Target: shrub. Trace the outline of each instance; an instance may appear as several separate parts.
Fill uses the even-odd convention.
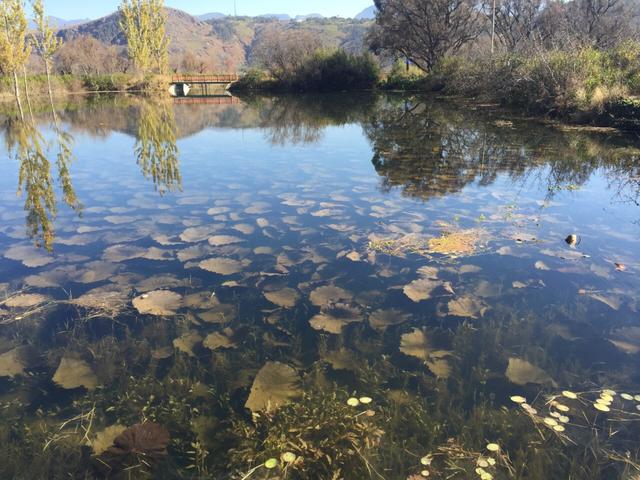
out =
[[[292,89],[306,91],[337,91],[363,89],[374,88],[379,80],[380,74],[379,68],[373,56],[369,54],[356,55],[347,53],[343,50],[318,50],[298,67],[285,81]]]

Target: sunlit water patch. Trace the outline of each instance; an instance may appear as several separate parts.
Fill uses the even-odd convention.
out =
[[[418,97],[331,96],[258,98],[227,105],[158,104],[134,98],[94,99],[58,111],[58,123],[47,112],[28,122],[5,121],[6,156],[0,186],[0,471],[2,478],[114,477],[119,478],[389,478],[633,478],[638,472],[640,404],[638,296],[639,145],[615,132],[592,132],[544,126],[496,112],[475,112]]]

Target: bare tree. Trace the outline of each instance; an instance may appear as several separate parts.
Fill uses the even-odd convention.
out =
[[[565,7],[567,22],[573,34],[584,43],[589,44],[597,48],[609,48],[633,36],[632,18],[633,16],[632,5],[624,0],[575,0]]]
[[[488,18],[492,19],[495,12],[495,32],[498,38],[507,50],[512,51],[528,45],[533,41],[534,33],[538,27],[538,20],[542,11],[544,0],[483,0],[483,11]]]
[[[93,37],[89,36],[82,36],[73,39],[64,44],[58,51],[55,57],[55,64],[58,71],[64,74],[72,74],[85,75],[102,74],[118,72],[126,72],[131,64],[124,54],[124,53],[114,46],[107,46]]]
[[[297,71],[307,58],[323,46],[321,41],[309,31],[303,31],[295,29],[282,29],[278,26],[268,28],[257,42],[253,55],[253,62],[266,69],[278,80],[283,80],[293,72]]]
[[[371,46],[377,53],[392,52],[409,60],[425,72],[433,69],[446,55],[455,54],[464,46],[478,37],[481,32],[482,17],[473,0],[377,0],[376,4],[379,10],[375,26],[369,38]]]

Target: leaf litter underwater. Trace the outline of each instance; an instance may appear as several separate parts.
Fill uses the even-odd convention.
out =
[[[601,478],[633,478],[639,474],[640,397],[638,300],[640,269],[637,143],[621,135],[561,130],[512,118],[504,130],[502,112],[474,112],[419,97],[329,95],[316,97],[273,97],[224,105],[155,104],[139,98],[90,99],[60,113],[66,129],[75,136],[74,160],[68,170],[39,170],[9,142],[8,174],[0,180],[0,408],[0,478],[195,478],[236,479]],[[52,191],[55,209],[40,188],[58,174],[65,190]],[[46,117],[36,119],[44,138],[54,138]],[[23,184],[18,171],[29,172],[34,181]],[[83,206],[65,206],[74,195]]]

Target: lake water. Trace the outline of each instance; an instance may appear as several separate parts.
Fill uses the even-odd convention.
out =
[[[91,98],[57,106],[57,116],[42,106],[27,123],[5,118],[0,205],[0,478],[399,479],[438,478],[485,479],[638,479],[640,458],[640,303],[640,138],[611,131],[595,131],[543,124],[489,108],[473,108],[416,96],[341,95],[154,102],[133,97]]]

